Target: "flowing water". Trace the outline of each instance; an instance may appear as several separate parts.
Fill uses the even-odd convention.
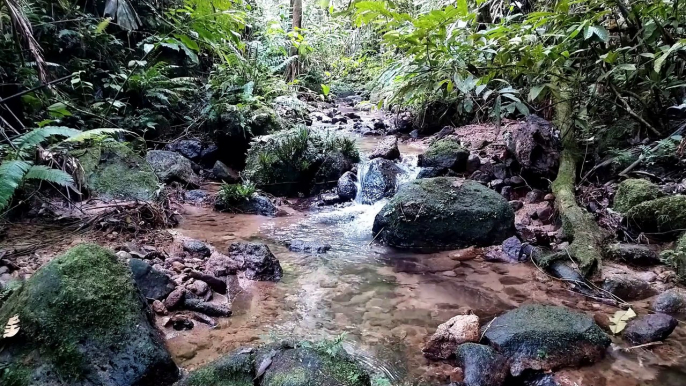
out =
[[[345,334],[346,347],[370,366],[383,373],[396,384],[445,384],[445,366],[427,361],[421,354],[422,345],[438,325],[456,314],[471,310],[485,323],[497,315],[524,303],[536,302],[563,305],[591,314],[598,313],[612,314],[615,309],[589,300],[568,291],[563,284],[551,279],[531,265],[488,263],[479,259],[459,262],[450,258],[457,253],[480,253],[476,250],[427,254],[418,254],[394,250],[375,244],[371,232],[374,217],[385,202],[370,205],[354,204],[340,208],[313,208],[305,211],[289,210],[289,215],[275,218],[217,213],[208,208],[188,206],[181,226],[176,231],[185,236],[206,241],[224,253],[234,241],[258,241],[266,243],[281,262],[285,274],[279,283],[242,281],[243,289],[233,301],[233,316],[221,320],[219,326],[213,329],[199,326],[190,331],[168,332],[168,345],[180,366],[193,369],[239,347],[282,338],[311,339],[332,338]],[[607,359],[599,364],[578,370],[564,370],[567,376],[579,385],[660,385],[667,386],[686,385],[684,362],[686,332],[680,326],[665,345],[650,350],[610,351]],[[327,254],[313,255],[289,252],[282,242],[295,239],[322,242],[333,246]],[[417,147],[402,146],[406,181],[415,176]],[[378,139],[362,138],[359,146],[364,153],[370,151]],[[639,311],[645,312],[646,302],[634,305]],[[365,171],[364,162],[359,168],[361,173]]]

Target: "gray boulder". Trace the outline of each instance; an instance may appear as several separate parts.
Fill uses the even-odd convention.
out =
[[[521,166],[524,173],[553,178],[557,174],[562,146],[561,140],[558,132],[554,126],[549,122],[541,118],[534,115],[529,115],[524,122],[517,129],[513,131],[512,135],[507,141],[508,148]]]
[[[229,184],[238,183],[241,181],[239,174],[235,171],[220,161],[216,161],[213,167],[212,172],[215,178]]]
[[[652,304],[652,308],[655,312],[670,314],[679,314],[686,313],[686,291],[676,288],[674,288],[662,293],[655,298]]]
[[[166,183],[175,181],[192,186],[198,186],[198,176],[194,173],[191,161],[184,157],[180,154],[175,152],[160,150],[152,150],[147,153],[146,159],[159,179]]]
[[[464,370],[464,386],[499,386],[503,385],[508,374],[509,367],[506,358],[501,355],[491,347],[475,343],[464,343],[458,347],[455,353],[458,365]]]
[[[208,257],[211,255],[211,251],[208,245],[201,241],[192,239],[182,241],[182,247],[184,251],[204,257]]]
[[[400,152],[398,146],[398,141],[397,137],[393,136],[389,136],[379,142],[369,156],[370,159],[383,158],[389,160],[394,160],[400,158]]]
[[[251,280],[266,281],[278,281],[281,279],[283,272],[279,262],[269,249],[267,245],[259,243],[232,243],[229,249],[229,256],[233,259],[244,261],[243,267],[247,278]]]
[[[199,141],[195,140],[179,140],[166,146],[164,150],[176,152],[180,154],[184,157],[190,160],[195,162],[199,161],[202,153],[203,147]]]
[[[337,183],[337,189],[338,195],[341,199],[346,200],[355,200],[357,193],[357,182],[358,180],[356,175],[350,171],[348,171],[342,175],[339,179]]]
[[[129,264],[134,280],[144,296],[148,299],[160,300],[165,298],[176,288],[176,284],[164,273],[152,267],[146,262],[140,259],[133,258],[129,260]]]
[[[661,264],[658,253],[653,249],[646,245],[636,244],[618,244],[609,245],[608,252],[611,257],[631,264],[645,266]]]
[[[635,345],[643,344],[665,340],[674,330],[678,324],[677,320],[671,316],[657,313],[641,316],[630,321],[624,331],[623,336],[626,340]]]
[[[368,163],[366,172],[361,178],[361,192],[362,202],[366,204],[371,204],[384,198],[391,197],[397,192],[398,186],[398,177],[402,174],[402,170],[393,162],[382,158],[375,158]]]
[[[560,307],[544,305],[525,305],[497,317],[485,332],[484,336],[494,348],[508,359],[512,375],[518,376],[526,369],[547,371],[563,367],[595,362],[603,357],[606,349],[612,341],[595,323],[591,317]]]
[[[446,250],[472,246],[486,246],[500,243],[515,233],[514,222],[514,212],[508,203],[502,196],[478,183],[454,178],[443,177],[428,179],[416,180],[404,186],[384,207],[377,215],[374,222],[373,233],[382,241],[392,246],[401,248],[435,250]]]
[[[418,159],[418,166],[426,168],[435,168],[443,170],[452,170],[458,172],[462,172],[466,170],[467,160],[469,156],[469,152],[460,145],[455,138],[445,138],[436,141],[431,144],[425,153],[421,154]]]
[[[278,213],[278,208],[270,198],[260,193],[255,193],[247,200],[243,200],[230,206],[225,205],[221,200],[217,199],[215,201],[215,209],[219,211],[223,211],[247,214],[255,214],[270,217],[275,217]]]
[[[628,274],[613,273],[605,275],[602,287],[604,290],[616,296],[625,301],[642,300],[655,295],[655,291],[651,288],[650,284],[646,281]]]

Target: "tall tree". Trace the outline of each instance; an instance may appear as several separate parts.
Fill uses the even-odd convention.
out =
[[[292,31],[296,34],[302,27],[303,9],[303,5],[302,0],[291,0],[292,20]],[[299,62],[296,57],[289,65],[286,70],[286,79],[290,82],[294,80],[298,74]],[[294,56],[298,55],[298,49],[295,45],[291,49],[291,55]]]

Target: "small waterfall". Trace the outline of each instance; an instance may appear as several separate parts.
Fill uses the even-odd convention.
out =
[[[418,176],[420,169],[417,165],[418,155],[408,155],[402,157],[400,161],[396,161],[396,165],[402,170],[402,174],[399,175],[396,182],[398,188],[402,185],[413,180]],[[364,188],[363,183],[365,175],[368,173],[370,160],[365,159],[357,165],[357,180],[356,184],[357,190],[355,201],[358,204],[364,204],[362,199]]]

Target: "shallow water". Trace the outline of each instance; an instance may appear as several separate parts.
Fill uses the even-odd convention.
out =
[[[531,265],[492,263],[476,260],[461,262],[449,258],[456,252],[420,254],[397,251],[373,243],[372,226],[374,217],[384,204],[380,202],[373,205],[354,204],[341,208],[315,208],[303,212],[290,210],[288,216],[275,218],[217,213],[208,208],[187,206],[183,221],[177,230],[181,235],[209,242],[224,253],[232,242],[243,240],[260,241],[268,244],[285,271],[280,283],[240,281],[244,289],[233,301],[234,316],[220,320],[220,325],[212,330],[199,326],[190,331],[168,333],[168,345],[179,365],[191,370],[238,347],[283,338],[311,339],[330,338],[345,334],[346,347],[397,384],[447,384],[445,366],[427,361],[421,354],[422,345],[438,325],[456,314],[471,310],[480,317],[483,325],[495,316],[524,303],[536,302],[568,306],[589,314],[598,312],[611,315],[616,309],[584,298],[567,290],[564,284],[551,279]],[[610,349],[607,360],[590,367],[562,371],[570,385],[615,385],[619,386],[658,385],[669,386],[686,385],[685,352],[686,333],[681,325],[664,345],[647,350],[636,349],[626,353]],[[329,243],[333,247],[327,254],[311,255],[289,252],[282,242],[295,239]],[[378,139],[363,138],[360,148],[367,152]],[[405,147],[401,149],[409,160],[419,147]],[[646,301],[633,305],[639,313],[645,313]]]

